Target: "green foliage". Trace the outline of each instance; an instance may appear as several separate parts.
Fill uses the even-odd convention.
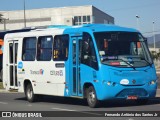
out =
[[[160,50],[159,48],[159,52],[153,51],[151,51],[151,55],[153,59],[153,60],[157,60],[160,59]]]
[[[4,83],[0,82],[0,89],[3,89],[3,84]]]

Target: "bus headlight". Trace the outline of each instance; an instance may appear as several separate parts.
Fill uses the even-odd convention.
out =
[[[108,81],[103,80],[102,82],[103,84],[107,84],[109,86],[116,86],[116,82]]]
[[[154,80],[153,80],[149,82],[149,85],[153,85],[157,82]]]
[[[107,84],[109,87],[111,85],[111,81],[108,81]]]

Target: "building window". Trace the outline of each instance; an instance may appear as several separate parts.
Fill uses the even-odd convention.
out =
[[[81,16],[78,16],[78,22],[81,22]]]
[[[58,35],[54,37],[53,52],[53,60],[56,61],[66,61],[68,59],[68,55],[69,41],[69,35]]]
[[[74,16],[74,25],[78,25],[87,24],[93,23],[91,21],[91,16],[90,15],[86,15],[84,16]]]
[[[28,38],[24,38],[23,41],[23,45],[22,56],[22,60],[25,61],[34,61],[35,60],[36,48],[36,37],[26,37]]]
[[[77,23],[78,21],[78,16],[75,16],[74,18],[74,22]]]
[[[86,22],[86,16],[83,16],[83,22]]]
[[[50,61],[52,56],[52,44],[53,40],[52,36],[42,36],[38,38],[37,51],[37,60],[40,61]]]
[[[105,19],[104,20],[104,24],[109,24],[109,21]]]
[[[90,16],[87,16],[87,22],[91,23],[89,22],[91,22]]]

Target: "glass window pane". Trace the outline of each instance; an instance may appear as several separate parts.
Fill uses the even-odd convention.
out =
[[[27,37],[29,38],[24,38],[23,40],[23,44],[22,59],[24,61],[34,61],[35,60],[36,48],[36,37]]]
[[[37,53],[37,60],[40,61],[50,61],[51,60],[52,52],[52,44],[53,40],[52,36],[42,36],[44,37],[40,37],[38,38]]]
[[[18,51],[18,43],[15,43],[15,49],[14,47],[15,51],[15,57],[14,60],[15,58],[15,63],[17,63],[17,59]]]
[[[74,22],[78,22],[78,16],[74,16]]]
[[[81,63],[89,66],[97,70],[98,70],[98,66],[97,62],[98,64],[96,54],[93,42],[91,35],[88,33],[84,32],[83,35],[83,40],[82,47],[81,56],[82,54],[81,59]]]
[[[9,53],[10,63],[13,63],[13,43],[9,43],[9,51],[10,55]]]
[[[90,16],[87,16],[87,22],[90,22]]]
[[[83,16],[83,22],[86,22],[86,16]]]
[[[66,61],[68,59],[68,55],[69,41],[69,35],[57,35],[56,37],[55,35],[54,42],[54,46],[53,44],[54,48],[53,57],[54,61]]]
[[[78,22],[81,22],[81,16],[78,16]]]

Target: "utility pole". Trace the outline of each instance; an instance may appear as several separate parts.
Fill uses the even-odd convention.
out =
[[[2,17],[4,15],[0,14],[0,22],[4,24],[4,31],[6,31],[6,20],[10,20]]]
[[[137,24],[137,29],[140,30],[139,25],[139,20],[140,16],[136,15],[137,20],[136,18]]]
[[[154,50],[156,53],[156,47],[155,34],[155,22],[153,20],[152,24],[153,22],[153,27],[152,25],[153,30],[153,34],[154,46]]]
[[[26,19],[25,6],[25,0],[24,1],[24,28],[26,28]]]

